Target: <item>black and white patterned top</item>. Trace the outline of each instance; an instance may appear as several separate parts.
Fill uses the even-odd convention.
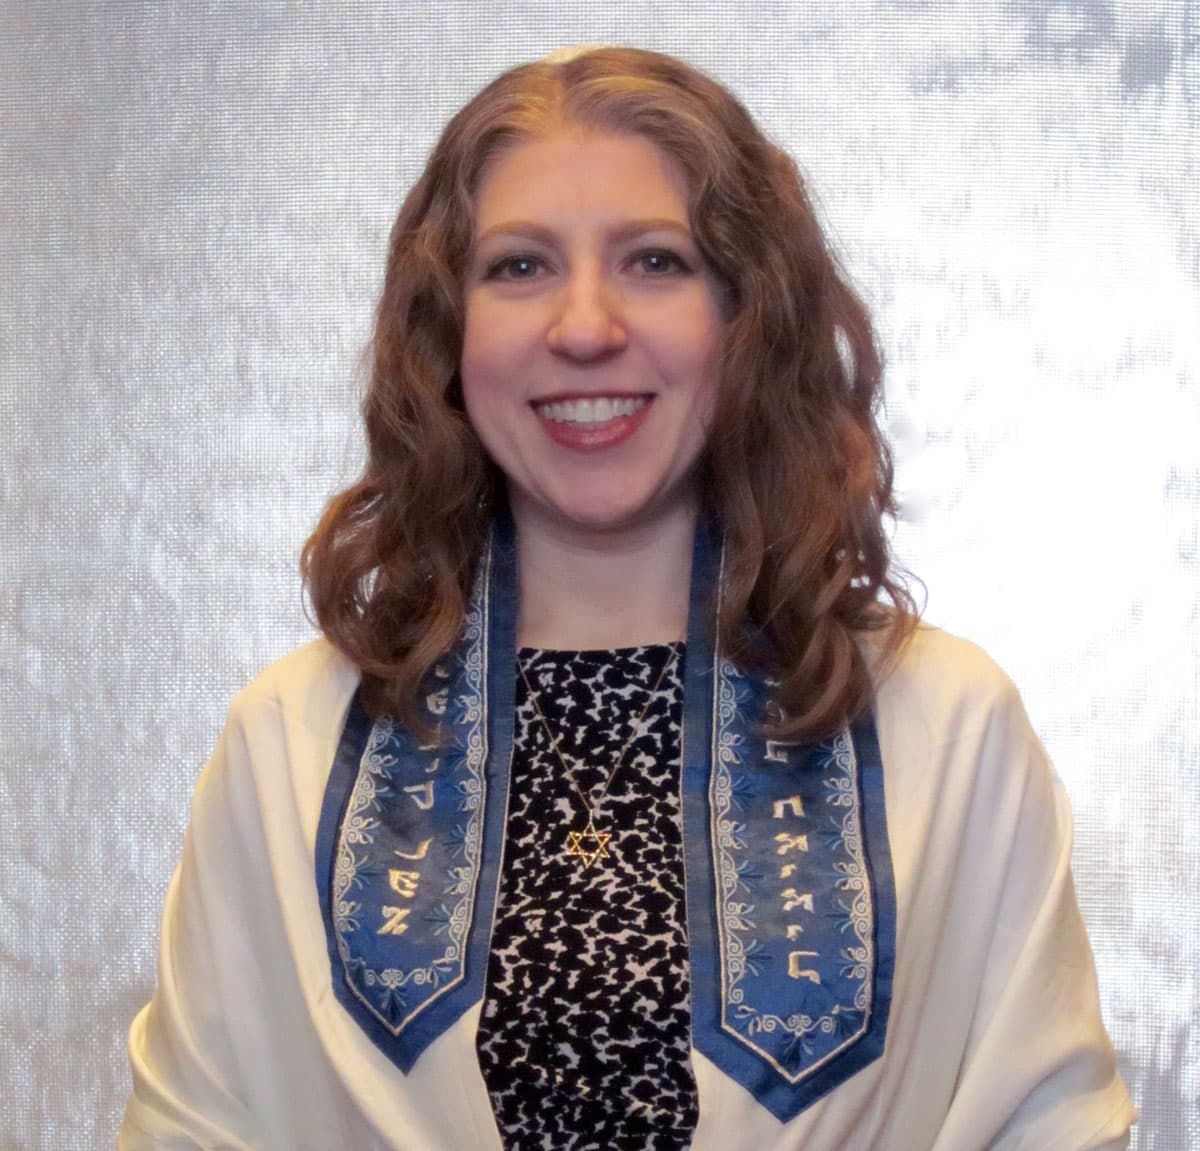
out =
[[[567,855],[569,831],[587,827],[587,808],[567,778],[519,673],[515,739],[502,875],[477,1052],[506,1151],[680,1151],[690,1145],[698,1117],[698,1097],[690,1062],[690,1011],[680,803],[682,645],[658,645],[612,651],[574,652],[522,649],[517,656],[550,728],[559,736],[559,750],[580,789],[589,795],[601,791],[623,746],[634,737],[605,796],[595,807],[597,828],[612,833],[607,857],[587,866]],[[668,661],[672,663],[653,698],[649,696]]]

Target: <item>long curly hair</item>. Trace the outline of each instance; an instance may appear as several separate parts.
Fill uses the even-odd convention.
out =
[[[882,366],[867,310],[848,282],[823,234],[795,163],[763,135],[739,101],[719,83],[674,58],[636,49],[602,47],[560,62],[537,61],[501,74],[450,120],[395,223],[374,331],[370,379],[363,406],[369,453],[362,478],[331,501],[302,554],[302,570],[315,618],[330,641],[361,668],[365,706],[420,726],[418,700],[434,663],[459,640],[474,574],[502,480],[466,418],[458,373],[463,333],[462,281],[472,245],[474,197],[483,167],[499,150],[571,125],[643,135],[676,161],[687,176],[691,228],[702,254],[729,292],[730,309],[717,402],[700,474],[704,499],[724,533],[726,556],[720,641],[731,658],[758,667],[777,681],[771,722],[778,734],[799,740],[823,737],[870,706],[873,680],[896,658],[917,620],[915,605],[891,559],[884,518],[894,511],[890,454],[878,427]]]

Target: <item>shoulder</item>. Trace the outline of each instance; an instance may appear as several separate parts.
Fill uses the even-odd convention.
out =
[[[975,736],[1000,723],[1026,728],[1028,724],[1018,690],[1011,679],[983,649],[973,643],[939,629],[921,623],[894,664],[877,681],[875,709],[879,724],[891,727],[901,725],[913,736],[937,745]]]
[[[1003,846],[1036,825],[1042,838],[1037,858],[1055,854],[1060,837],[1068,834],[1066,812],[1060,809],[1056,777],[1011,679],[981,647],[932,627],[919,627],[897,663],[878,683],[874,708],[875,725],[884,771],[889,830],[897,857],[910,860],[938,860],[949,875],[965,867],[959,852],[968,851],[977,859],[998,852],[991,862],[1003,863]]]
[[[284,834],[290,824],[301,828],[303,840],[313,840],[320,804],[350,703],[360,678],[358,669],[323,638],[299,648],[266,668],[233,698],[218,745],[196,784],[192,807],[193,825],[213,820],[227,823],[235,811],[254,826],[265,825],[264,836],[269,839]]]
[[[888,849],[893,867],[898,918],[895,993],[887,1043],[908,1035],[915,1019],[944,1062],[932,1057],[922,1068],[954,1082],[938,1145],[1092,1147],[1126,1129],[1129,1111],[1099,1015],[1092,961],[1070,882],[1071,822],[1068,799],[1025,713],[1014,682],[981,647],[932,627],[920,627],[896,665],[877,685],[876,714],[883,766]]]
[[[306,730],[319,739],[338,738],[351,697],[360,682],[360,672],[352,662],[322,637],[295,650],[268,666],[235,696],[230,708],[230,721],[245,723],[267,720],[274,716],[286,721],[287,725]]]

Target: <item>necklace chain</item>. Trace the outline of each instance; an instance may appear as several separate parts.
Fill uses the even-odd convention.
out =
[[[600,831],[596,826],[597,808],[604,800],[629,751],[654,700],[666,677],[667,673],[677,662],[679,652],[677,644],[671,644],[671,653],[665,661],[641,711],[632,725],[631,733],[618,753],[598,795],[592,800],[585,794],[567,763],[560,748],[561,733],[555,734],[541,707],[538,694],[533,689],[523,664],[518,658],[518,667],[531,703],[567,780],[582,802],[588,817],[587,824],[583,831],[567,830],[567,856],[579,859],[585,870],[598,860],[610,858],[608,849],[612,833]]]

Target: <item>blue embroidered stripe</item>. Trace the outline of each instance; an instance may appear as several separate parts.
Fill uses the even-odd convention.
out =
[[[337,998],[378,1045],[406,1072],[423,1050],[482,996],[501,842],[512,729],[512,661],[508,660],[507,685],[487,682],[490,652],[506,644],[488,628],[512,634],[511,597],[498,614],[492,611],[497,566],[507,566],[506,583],[513,575],[511,547],[490,547],[469,609],[462,645],[435,673],[424,705],[439,737],[423,745],[386,715],[371,722],[355,693],[327,788],[318,833],[317,878]],[[490,730],[488,701],[500,702],[508,694],[499,722]],[[488,774],[498,762],[506,767],[492,779]]]
[[[878,743],[869,717],[822,744],[801,746],[765,738],[757,727],[772,685],[740,671],[716,650],[720,546],[708,522],[696,534],[684,679],[683,772],[684,854],[694,1046],[784,1122],[882,1054],[895,960],[896,911]],[[372,723],[355,696],[326,789],[317,842],[317,876],[336,996],[373,1041],[403,1070],[409,1070],[426,1046],[482,998],[502,855],[514,718],[516,563],[512,521],[499,516],[477,581],[462,642],[433,679],[425,707],[439,726],[440,740],[423,746],[385,716]]]
[[[766,738],[755,727],[769,698],[771,684],[744,674],[718,654],[713,636],[720,619],[703,600],[703,589],[722,583],[713,548],[698,539],[688,652],[683,791],[694,1046],[785,1122],[882,1054],[890,1005],[895,946],[895,906],[880,757],[873,723],[869,718],[824,744],[800,746]]]

